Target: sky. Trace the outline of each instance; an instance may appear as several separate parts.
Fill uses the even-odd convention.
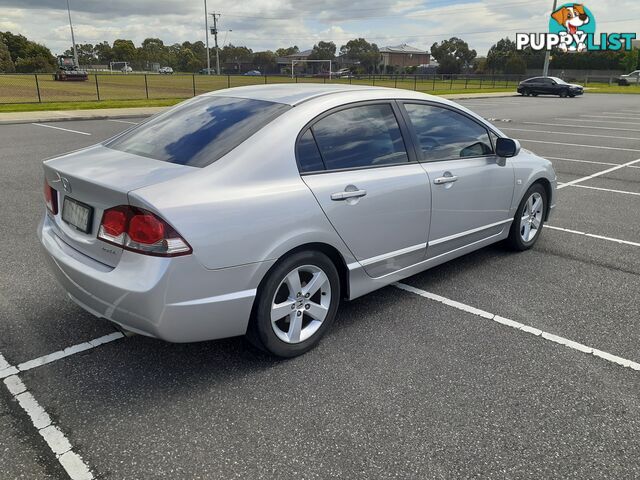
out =
[[[454,36],[462,38],[482,56],[496,41],[506,36],[514,39],[516,32],[546,32],[552,5],[550,0],[493,0],[483,1],[461,0],[292,0],[207,0],[209,13],[220,13],[219,44],[245,45],[257,51],[297,45],[303,51],[321,40],[336,42],[338,48],[352,38],[363,37],[381,47],[405,43],[427,51],[433,43]],[[97,43],[106,40],[111,43],[118,38],[132,39],[137,46],[147,37],[161,38],[166,44],[205,40],[204,17],[204,0],[69,0],[77,43]],[[71,46],[71,41],[65,0],[0,0],[0,31],[19,33],[50,48],[55,55]],[[599,32],[634,32],[640,37],[640,0],[599,0],[586,4],[596,17]]]

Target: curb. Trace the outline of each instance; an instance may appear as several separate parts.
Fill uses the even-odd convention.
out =
[[[58,110],[52,111],[41,111],[43,116],[38,117],[7,119],[2,119],[2,113],[0,113],[0,125],[17,124],[42,123],[69,121],[121,119],[148,117],[169,107],[148,107],[158,109],[152,113],[146,112],[133,112],[112,113],[106,114],[99,110],[86,110],[86,113],[76,113],[83,110],[75,110],[73,115],[54,116],[50,117],[46,114],[50,112],[63,112]],[[450,100],[479,99],[502,98],[515,97],[519,95],[508,92],[501,93],[473,94],[466,94],[438,95],[438,97]],[[24,112],[26,114],[35,113],[37,112]],[[7,112],[6,113],[12,114],[15,112]],[[123,107],[124,111],[128,107]]]
[[[69,117],[55,117],[51,118],[45,117],[39,117],[27,119],[8,119],[6,120],[0,119],[0,125],[17,124],[44,123],[43,122],[51,123],[52,122],[92,120],[123,119],[147,117],[154,114],[148,113],[124,114],[108,115],[100,114],[68,116]]]

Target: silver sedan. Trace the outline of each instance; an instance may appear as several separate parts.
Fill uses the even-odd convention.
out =
[[[109,140],[44,162],[46,210],[38,231],[53,271],[71,299],[88,311],[127,330],[174,342],[191,342],[246,334],[252,344],[284,358],[302,354],[317,344],[331,326],[341,300],[349,300],[495,242],[504,241],[517,251],[533,247],[555,203],[556,176],[550,162],[531,153],[473,112],[444,99],[400,89],[310,84],[250,86],[213,92],[190,99]]]

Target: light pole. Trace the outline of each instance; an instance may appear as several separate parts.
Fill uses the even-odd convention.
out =
[[[69,0],[67,0],[67,3],[68,15],[70,27],[72,42],[72,46],[74,55],[74,59],[76,67],[77,68],[79,68],[79,63],[77,51],[75,41],[74,34],[71,17],[70,9]]]
[[[545,56],[543,71],[543,77],[547,77],[548,75],[549,66],[550,58],[550,50],[547,50]],[[552,11],[552,13],[556,11],[557,7],[557,0],[554,0]]]
[[[206,47],[207,63],[207,75],[210,75],[210,63],[209,38],[208,18],[207,7],[207,0],[204,0],[205,22]]]

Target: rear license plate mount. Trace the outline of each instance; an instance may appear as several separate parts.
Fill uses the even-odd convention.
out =
[[[93,207],[90,206],[79,201],[69,197],[65,197],[64,200],[62,212],[62,219],[74,228],[85,233],[90,233],[92,224],[93,211]]]

